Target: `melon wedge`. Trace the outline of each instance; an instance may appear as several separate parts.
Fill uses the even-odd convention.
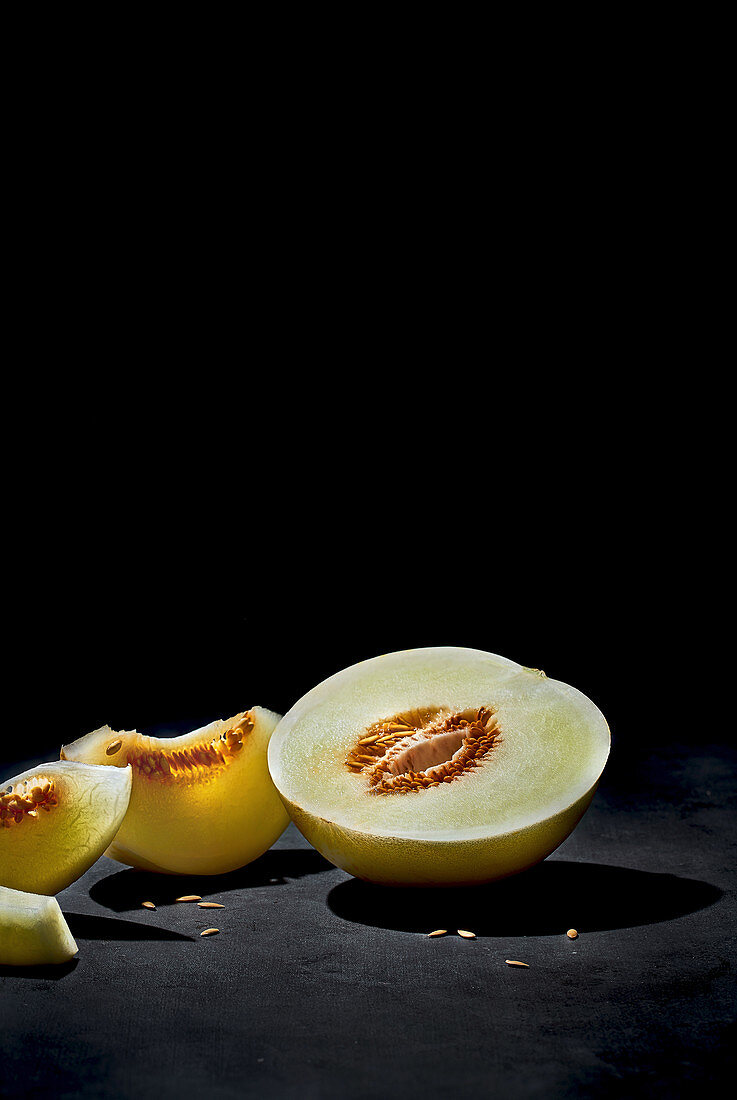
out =
[[[594,703],[574,688],[495,654],[446,646],[392,653],[349,667],[311,690],[284,716],[270,742],[269,765],[273,781],[298,828],[322,855],[354,876],[379,883],[403,885],[458,885],[492,881],[521,871],[544,859],[569,835],[589,805],[610,750],[610,733],[605,719]]]
[[[110,844],[125,816],[131,792],[131,769],[122,770],[109,766],[101,768],[73,762],[56,761],[38,766],[0,783],[0,885],[38,894],[54,895],[81,876],[99,857]]]
[[[0,886],[0,966],[54,965],[66,962],[76,954],[78,949],[56,899],[48,896],[19,891]]]
[[[285,829],[289,819],[271,779],[267,763],[267,744],[280,716],[263,708],[257,707],[226,720],[218,720],[191,733],[172,737],[153,737],[133,731],[115,732],[107,725],[62,748],[62,758],[100,765],[131,766],[133,774],[132,792],[128,812],[106,855],[137,868],[165,873],[214,875],[240,868],[265,852]]]

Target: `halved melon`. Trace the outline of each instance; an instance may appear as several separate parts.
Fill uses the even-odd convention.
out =
[[[56,894],[81,876],[99,857],[111,842],[126,813],[131,791],[131,768],[123,771],[113,767],[98,768],[79,763],[56,761],[40,765],[0,784],[0,885],[38,894]]]
[[[289,819],[267,770],[267,745],[280,716],[258,706],[226,720],[218,720],[189,734],[172,737],[152,737],[134,731],[115,732],[107,725],[62,748],[62,757],[101,765],[132,766],[133,786],[128,813],[106,855],[130,866],[166,873],[215,875],[240,868],[264,853],[283,832]]]
[[[48,896],[19,891],[0,886],[0,965],[15,966],[58,964],[66,962],[76,954],[78,949],[56,899]]]
[[[569,835],[589,805],[609,753],[611,734],[598,707],[576,689],[494,654],[450,646],[392,653],[351,666],[311,690],[284,716],[270,742],[268,759],[272,777],[297,827],[323,856],[355,876],[379,883],[431,885],[487,882],[519,872],[545,858]]]

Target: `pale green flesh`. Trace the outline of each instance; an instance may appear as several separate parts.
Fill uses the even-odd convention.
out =
[[[0,886],[0,965],[17,966],[55,964],[60,964],[71,959],[78,949],[55,898],[18,891]]]
[[[596,705],[575,689],[492,654],[467,649],[447,648],[407,651],[380,657],[345,670],[311,691],[283,718],[270,743],[269,764],[276,786],[288,801],[310,814],[366,834],[437,840],[473,839],[513,832],[554,816],[584,796],[596,784],[607,758],[610,740],[608,727]],[[501,739],[481,767],[439,787],[405,793],[369,796],[367,778],[349,773],[344,760],[366,728],[378,721],[413,708],[437,706],[454,712],[489,705],[500,715]]]

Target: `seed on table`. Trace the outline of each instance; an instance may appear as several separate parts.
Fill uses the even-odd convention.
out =
[[[437,929],[428,934],[428,938],[437,937],[442,936],[447,934],[447,930],[443,929]]]
[[[220,930],[216,928],[210,928],[204,930],[199,934],[202,936],[208,936],[218,934]]]
[[[476,938],[475,933],[465,930],[457,929],[458,933],[461,937],[469,939]]]
[[[202,909],[222,909],[226,907],[223,904],[212,902],[199,902],[198,907]]]
[[[175,901],[178,902],[189,902],[194,901],[198,902],[201,901],[201,896],[197,895],[185,895],[176,898]]]
[[[507,959],[505,961],[507,965],[514,967],[520,967],[529,968],[529,964],[520,961]]]
[[[574,939],[578,937],[578,931],[574,928],[570,928],[566,934],[569,939]]]
[[[152,910],[156,910],[156,907],[154,903],[150,901],[145,901],[142,903],[142,907]]]

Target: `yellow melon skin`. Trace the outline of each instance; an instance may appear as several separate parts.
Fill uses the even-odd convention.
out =
[[[0,885],[37,894],[54,895],[74,882],[100,857],[111,842],[123,820],[129,804],[132,782],[131,768],[97,767],[70,761],[54,761],[37,767],[0,783]]]
[[[112,763],[120,767],[130,764],[134,773],[128,814],[105,854],[122,863],[145,870],[171,874],[217,875],[238,869],[262,855],[286,829],[289,818],[270,777],[267,762],[268,742],[280,716],[257,706],[230,719],[219,720],[189,734],[168,738],[147,736],[134,731],[116,732],[106,726],[61,749],[64,757],[97,764]],[[240,744],[230,751],[221,737],[238,727]],[[121,745],[109,756],[110,746]]]
[[[57,965],[69,961],[77,952],[77,946],[55,898],[15,890],[0,886],[0,965],[10,966]]]
[[[459,841],[441,840],[436,841],[374,835],[360,833],[303,811],[298,805],[287,803],[290,814],[301,833],[326,859],[355,877],[371,882],[391,886],[460,886],[487,883],[524,871],[546,858],[569,836],[587,809],[595,792],[594,788],[572,806],[548,819],[520,830],[489,838]]]

